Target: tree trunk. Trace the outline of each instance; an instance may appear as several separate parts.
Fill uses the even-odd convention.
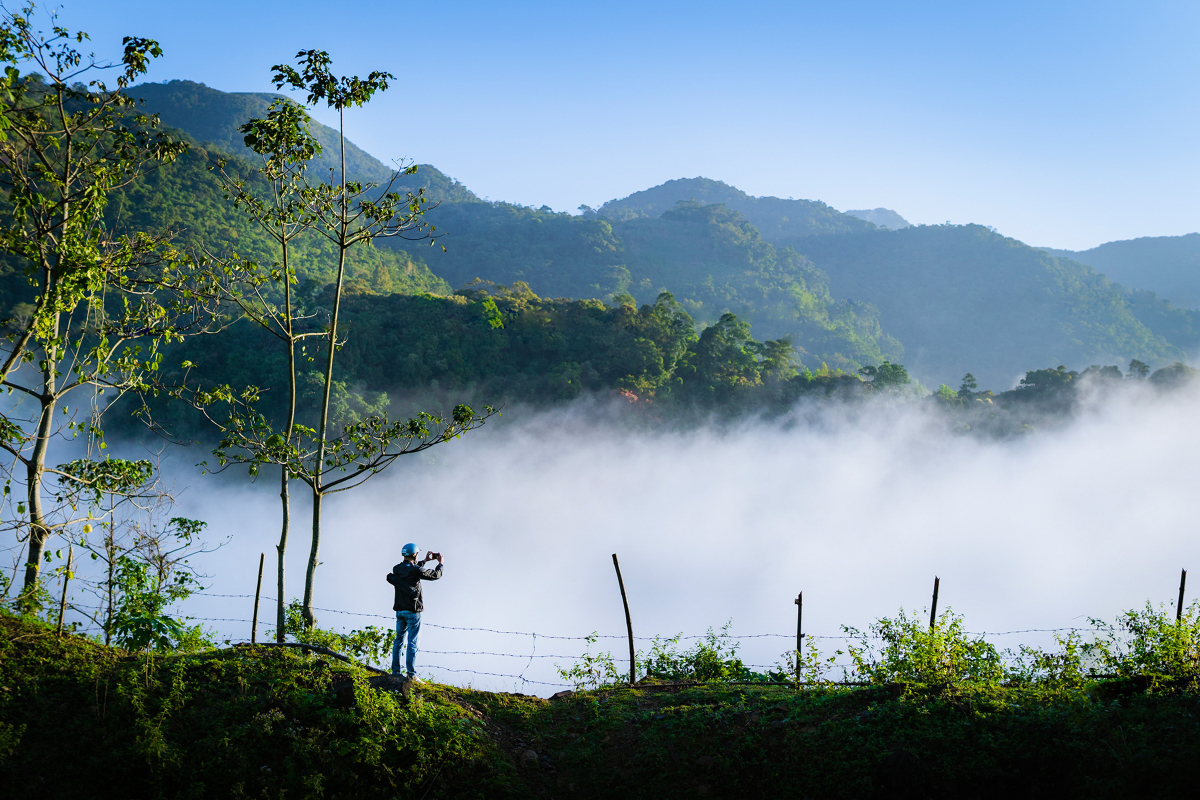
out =
[[[313,588],[315,571],[318,563],[320,536],[322,496],[320,492],[314,488],[312,502],[312,543],[306,573],[306,579],[302,613],[305,624],[309,628],[314,627],[316,622],[313,606]]]
[[[40,416],[33,447],[26,465],[27,485],[27,499],[30,523],[29,547],[22,595],[25,605],[34,602],[46,543],[52,532],[44,517],[41,489],[45,474],[45,461],[53,424],[56,401],[55,391],[56,385],[55,366],[56,360],[52,352],[46,354],[46,365],[43,369],[43,389]]]
[[[112,625],[115,612],[115,563],[116,553],[115,530],[115,520],[113,512],[113,501],[110,496],[110,512],[109,529],[106,544],[107,566],[106,595],[106,615],[104,627],[105,641],[106,646],[111,645]]]
[[[289,254],[286,225],[282,227],[280,240],[284,273],[285,313],[285,331],[288,356],[289,401],[287,422],[284,434],[286,444],[291,445],[296,412],[297,392],[294,329],[292,319],[292,311]],[[277,608],[276,641],[282,644],[285,640],[286,602],[285,585],[285,557],[290,525],[289,471],[286,463],[281,470],[282,527],[280,541],[277,547]]]
[[[285,639],[285,554],[290,522],[290,508],[288,468],[285,464],[281,469],[282,530],[277,550],[278,565],[277,570],[277,608],[276,641],[282,643]]]
[[[339,107],[339,137],[341,152],[341,184],[338,268],[330,323],[326,369],[320,420],[318,431],[318,446],[314,464],[313,485],[313,515],[312,544],[307,572],[303,606],[303,616],[307,625],[311,628],[315,622],[312,606],[313,584],[320,539],[322,489],[321,485],[324,463],[339,311],[344,279],[346,254],[348,247],[348,233],[344,125],[344,108]]]

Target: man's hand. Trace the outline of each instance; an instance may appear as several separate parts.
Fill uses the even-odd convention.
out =
[[[437,560],[439,564],[443,564],[444,562],[442,554],[433,552],[434,551],[428,551],[426,561],[433,560]]]

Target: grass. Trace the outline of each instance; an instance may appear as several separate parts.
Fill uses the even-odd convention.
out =
[[[1189,795],[1200,776],[1200,696],[1191,684],[1173,687],[1137,679],[1040,686],[919,686],[891,682],[865,687],[651,686],[586,691],[553,701],[424,683],[412,703],[370,687],[366,673],[335,661],[282,648],[238,647],[187,654],[138,654],[105,647],[81,636],[62,636],[37,621],[0,615],[0,780],[6,797],[500,798],[509,797],[1008,797],[1161,797]],[[340,698],[333,685],[348,681],[354,689]]]

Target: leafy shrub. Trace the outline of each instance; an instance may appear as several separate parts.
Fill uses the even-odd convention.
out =
[[[178,576],[181,580],[166,583],[142,560],[123,556],[117,561],[116,581],[120,588],[120,594],[110,626],[114,642],[119,646],[135,651],[150,650],[194,650],[211,645],[201,626],[189,626],[165,613],[165,608],[173,602],[185,599],[191,594],[190,576],[183,574]]]
[[[1055,634],[1055,640],[1059,648],[1056,652],[1022,645],[1012,656],[1008,669],[1008,680],[1015,685],[1036,685],[1043,688],[1076,688],[1084,683],[1088,674],[1094,672],[1097,663],[1092,646],[1085,643],[1078,632],[1070,631],[1065,635]]]
[[[843,626],[844,631],[852,641],[847,650],[858,676],[873,683],[903,683],[912,688],[927,688],[961,684],[998,685],[1005,675],[1001,656],[992,645],[981,638],[972,638],[963,630],[963,619],[947,609],[932,628],[915,614],[911,616],[902,609],[894,619],[882,618],[870,626],[868,634],[854,628]]]
[[[764,682],[787,679],[784,675],[777,673],[765,674],[753,672],[737,655],[738,644],[728,633],[730,621],[717,633],[711,629],[690,649],[680,649],[681,634],[671,637],[654,637],[649,654],[639,650],[636,654],[636,676],[660,681],[719,682],[747,681]],[[605,652],[592,655],[591,649],[598,637],[595,632],[586,638],[587,650],[571,667],[557,667],[560,677],[573,683],[576,689],[609,687],[626,683],[628,673],[618,669],[611,653]]]
[[[1113,625],[1096,619],[1090,620],[1097,633],[1095,642],[1085,646],[1103,669],[1125,677],[1141,675],[1175,679],[1195,679],[1200,676],[1200,603],[1187,608],[1178,623],[1171,611],[1161,606],[1156,610],[1148,602],[1144,609],[1125,611]]]
[[[598,638],[598,633],[594,632],[585,638],[586,644],[585,653],[573,664],[566,668],[556,665],[556,670],[561,678],[572,683],[576,691],[583,689],[594,689],[619,685],[625,682],[627,673],[622,673],[616,666],[612,653],[604,652],[593,655],[590,649],[595,645]]]
[[[768,676],[755,673],[747,667],[737,655],[738,643],[730,637],[728,631],[732,623],[728,621],[718,634],[711,629],[690,649],[681,650],[679,645],[682,633],[670,638],[654,638],[649,656],[639,652],[638,659],[645,677],[671,681],[720,682],[770,680]]]
[[[353,630],[347,634],[306,625],[302,615],[303,606],[299,600],[292,600],[286,610],[284,632],[299,642],[324,647],[361,661],[373,664],[389,663],[395,639],[395,631],[374,626],[367,626],[360,630]]]
[[[790,682],[796,684],[823,684],[828,685],[834,682],[827,677],[838,656],[822,656],[814,637],[807,635],[802,651],[791,650],[780,655],[781,660],[769,674],[772,680],[780,682]]]

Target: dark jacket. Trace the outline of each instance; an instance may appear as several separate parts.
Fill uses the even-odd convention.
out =
[[[422,567],[410,562],[404,562],[394,566],[393,571],[386,576],[387,581],[395,586],[395,599],[393,610],[414,612],[419,613],[423,611],[423,604],[421,580],[438,580],[442,574],[442,563],[431,569]]]

